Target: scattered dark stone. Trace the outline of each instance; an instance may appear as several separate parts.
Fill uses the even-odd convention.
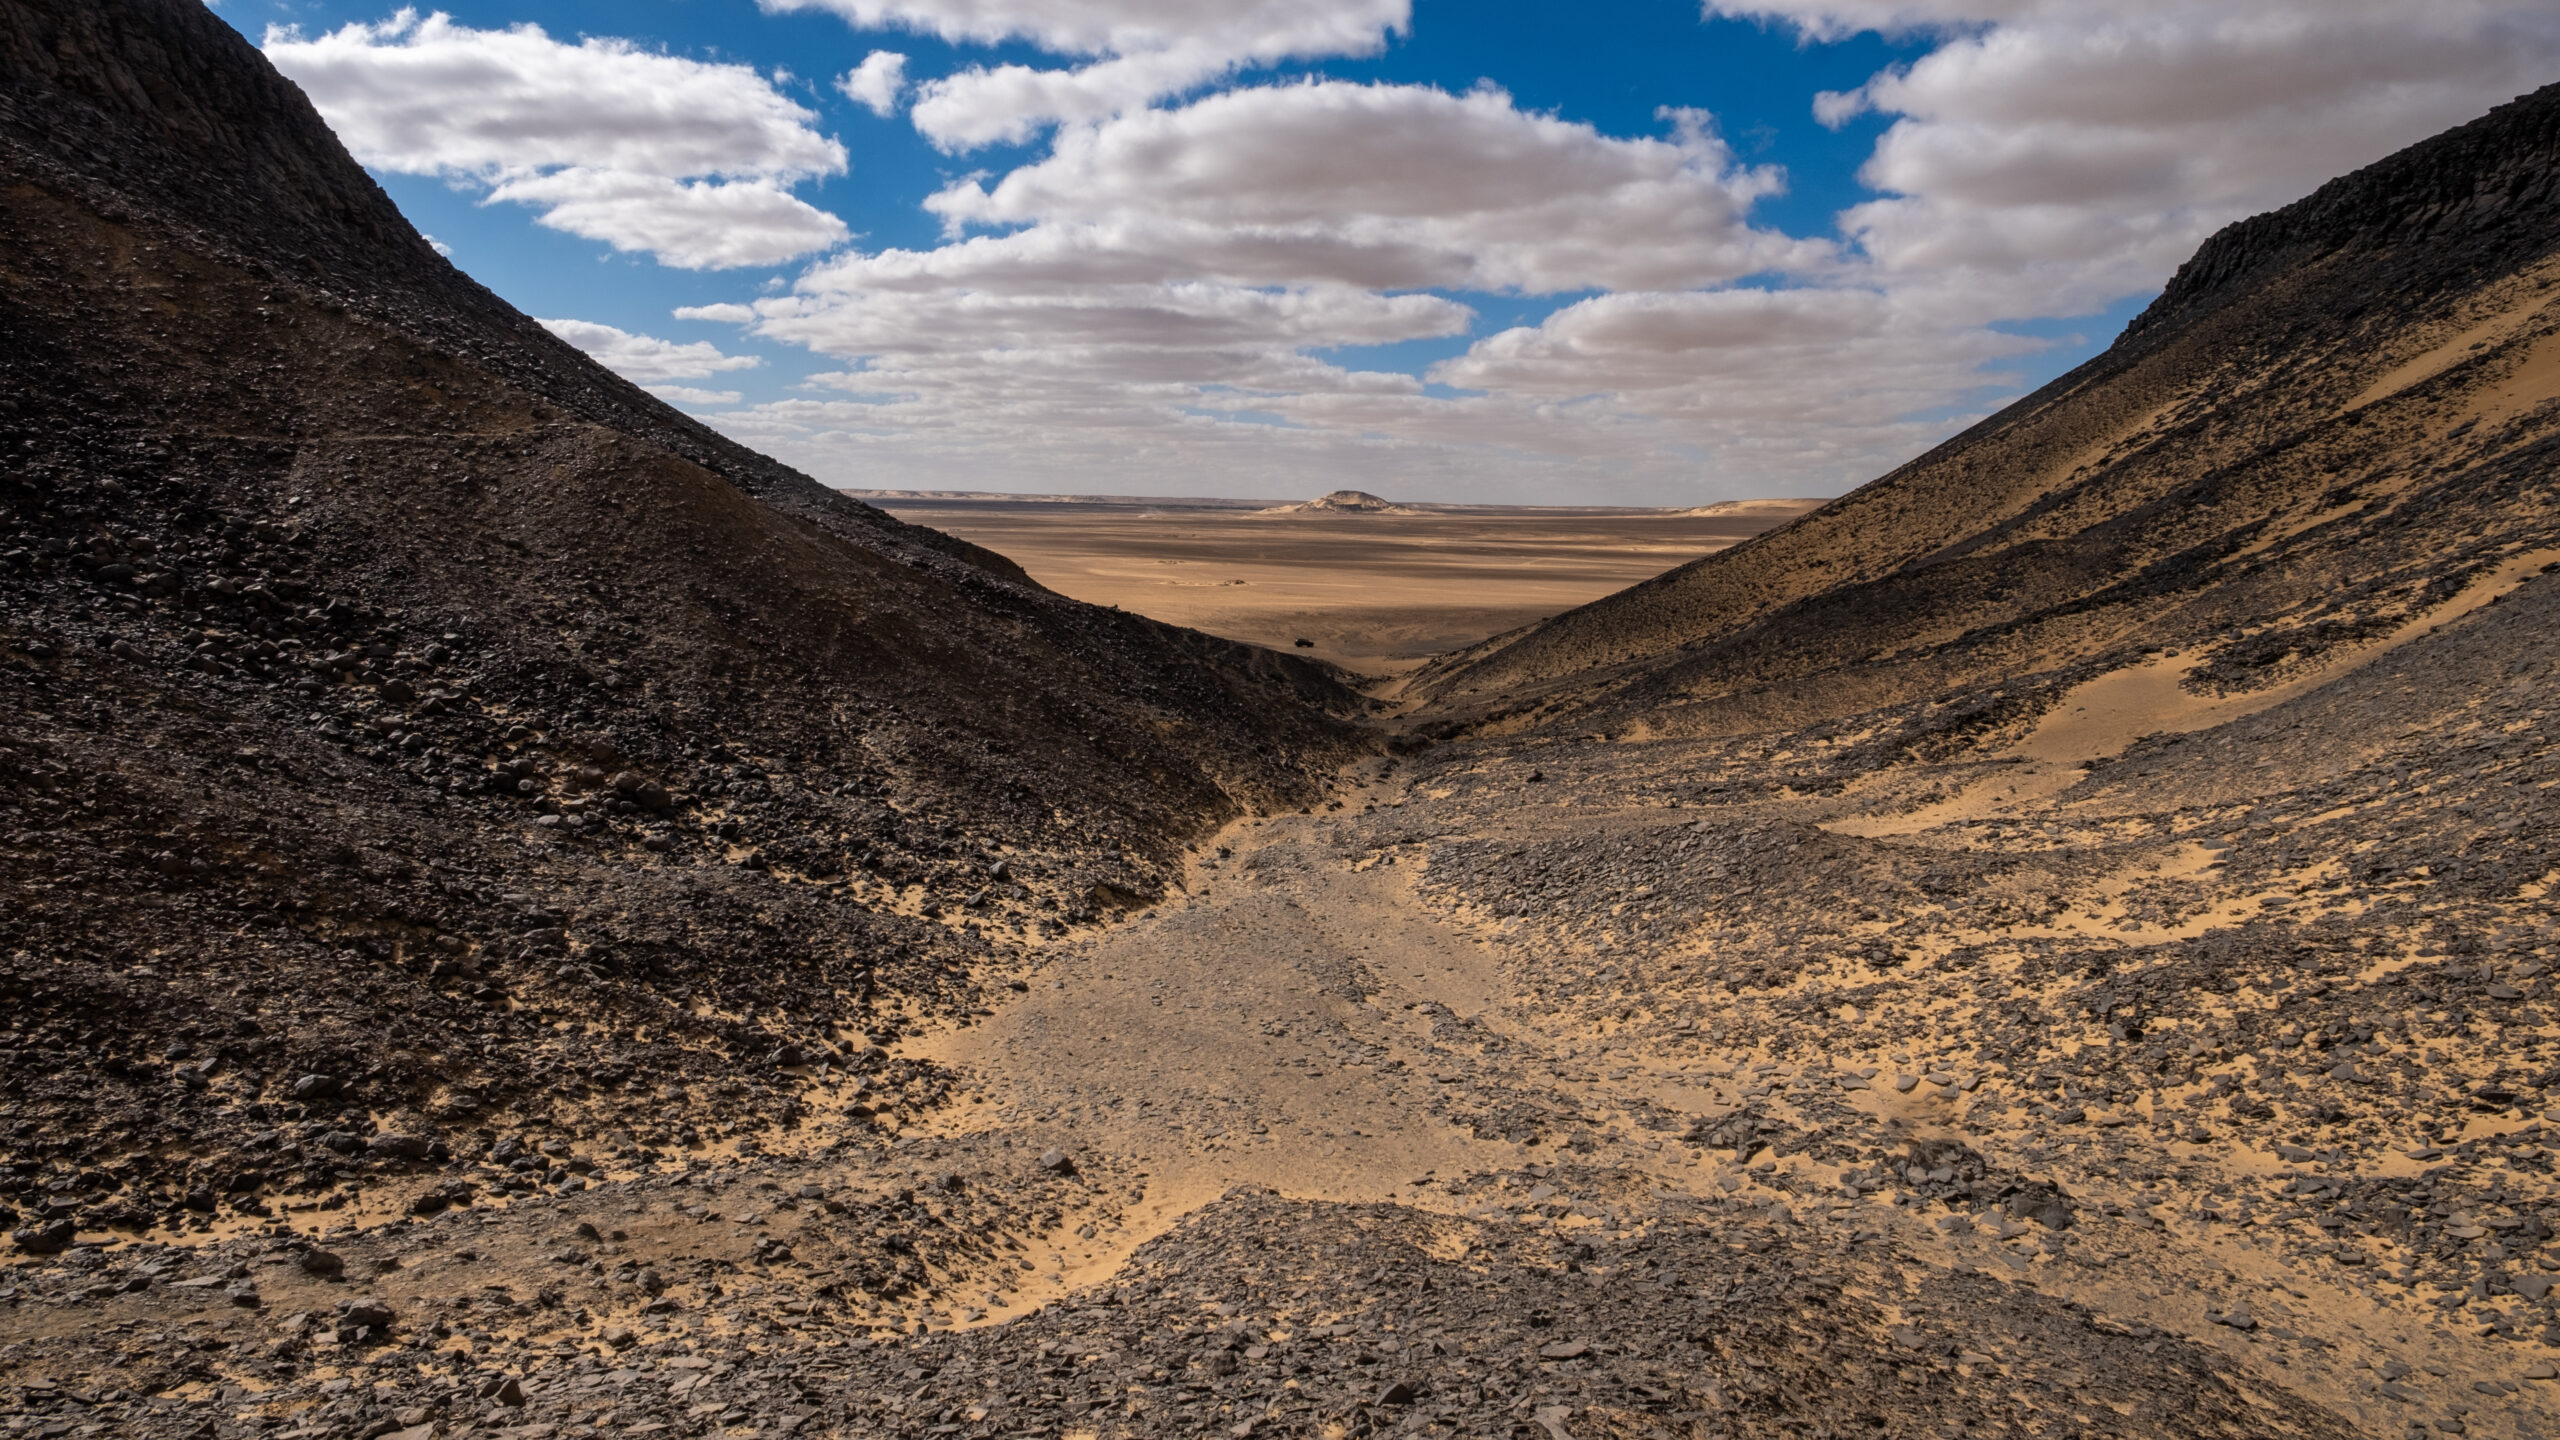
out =
[[[413,1197],[408,1206],[409,1214],[424,1216],[439,1214],[447,1210],[471,1205],[473,1196],[472,1186],[460,1180],[447,1180]]]
[[[397,1133],[384,1133],[372,1137],[365,1147],[368,1153],[385,1158],[405,1160],[418,1160],[428,1157],[436,1144],[431,1137]]]
[[[70,1219],[57,1219],[39,1225],[20,1228],[12,1233],[11,1240],[19,1250],[32,1254],[59,1254],[69,1246],[75,1237],[76,1227]]]

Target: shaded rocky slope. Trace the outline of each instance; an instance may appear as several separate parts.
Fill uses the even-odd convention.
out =
[[[520,1106],[667,1141],[710,1111],[662,1088],[708,1077],[769,1097],[721,1120],[756,1131],[794,1118],[773,1057],[841,1060],[913,1014],[974,1004],[977,965],[1158,893],[1187,840],[1244,809],[1307,804],[1353,740],[1326,711],[1356,704],[1323,667],[1063,600],[981,550],[881,515],[722,439],[595,366],[449,267],[400,218],[295,91],[228,27],[188,0],[0,8],[0,989],[8,1004],[0,1142],[21,1167],[78,1161],[82,1212],[142,1221],[313,1193],[459,1145]],[[341,1149],[240,1154],[233,1142],[299,1118],[354,1138]]]
[[[2547,88],[2214,237],[2108,352],[1917,460],[1781,530],[1537,626],[1455,655],[1415,682],[1425,712],[1443,720],[1687,733],[1811,721],[1978,686],[2035,693],[2078,672],[2172,646],[2211,651],[2210,684],[2245,690],[2297,673],[2337,647],[2382,633],[2518,546],[2544,543],[2560,363],[2553,255],[2560,242],[2560,87]]]

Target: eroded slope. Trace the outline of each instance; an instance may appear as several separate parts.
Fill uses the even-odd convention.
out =
[[[419,1173],[533,1120],[644,1147],[717,1126],[771,1131],[799,1118],[770,1082],[776,1056],[839,1060],[916,1015],[975,1004],[974,966],[1155,894],[1191,838],[1249,808],[1304,804],[1352,741],[1323,708],[1352,703],[1323,667],[1063,600],[987,553],[859,506],[702,429],[571,351],[446,265],[409,229],[293,89],[223,23],[187,0],[13,5],[0,14],[0,787],[0,994],[8,1004],[1,1144],[35,1225],[203,1225],[285,1204],[339,1203],[375,1178]]]
[[[2118,666],[2168,646],[2213,653],[2203,684],[2255,689],[2392,628],[2517,551],[2549,543],[2551,451],[2560,422],[2560,266],[2560,89],[2546,89],[2215,237],[2109,352],[1915,462],[1774,533],[1446,662],[1415,684],[1437,722],[1694,734],[1801,723],[1975,687],[2037,687],[2045,673]]]

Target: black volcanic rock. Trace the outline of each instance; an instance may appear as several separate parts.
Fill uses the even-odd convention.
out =
[[[2392,297],[2405,304],[2407,284],[2469,284],[2546,252],[2551,224],[2560,211],[2560,87],[2554,84],[2326,185],[2291,206],[2236,222],[2213,236],[2178,270],[2159,297],[2126,327],[2134,337],[2191,320],[2285,272],[2347,255],[2400,256]]]
[[[51,1060],[14,1050],[0,1150],[80,1154],[110,1130],[155,1147],[154,1175],[234,1207],[438,1168],[437,1139],[535,1114],[667,1146],[693,1121],[653,1092],[685,1077],[731,1075],[780,1050],[840,1058],[890,1007],[967,1008],[980,965],[1014,945],[1089,922],[1095,862],[1121,895],[1158,894],[1189,837],[1245,809],[1306,805],[1357,741],[1335,717],[1359,707],[1325,667],[1063,600],[988,552],[894,520],[726,440],[598,367],[436,256],[263,57],[194,0],[0,6],[0,767],[0,995]],[[287,1122],[335,1126],[349,1147],[288,1165],[225,1159],[231,1139]],[[1015,882],[979,909],[945,911],[999,858]],[[792,1125],[795,1103],[777,1096],[755,1123]],[[172,1067],[138,1058],[176,1042],[195,1058]]]
[[[2560,422],[2542,401],[2543,265],[2560,242],[2560,86],[2551,86],[2215,236],[2109,351],[1895,471],[1779,529],[1543,623],[1445,657],[1412,682],[1437,729],[1532,712],[1556,734],[1642,724],[1656,734],[1804,723],[2034,675],[2029,691],[2164,648],[2214,649],[2218,682],[2241,689],[2274,681],[2442,599],[2436,588],[2548,533],[2534,490]]]

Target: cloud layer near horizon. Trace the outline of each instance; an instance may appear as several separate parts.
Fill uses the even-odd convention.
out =
[[[945,152],[1041,140],[1020,164],[948,182],[923,202],[946,232],[934,246],[841,251],[810,264],[785,291],[682,311],[833,358],[803,398],[724,412],[719,424],[827,478],[858,484],[1060,489],[1198,488],[1198,477],[1288,495],[1357,467],[1368,488],[1466,486],[1484,495],[1549,494],[1603,474],[1615,498],[1835,491],[1871,476],[2007,398],[2007,363],[2036,348],[2004,323],[2085,315],[2153,288],[2210,232],[2560,76],[2560,14],[2539,0],[2270,0],[2244,8],[2182,0],[1705,0],[1705,13],[1789,27],[1814,45],[1873,30],[1918,40],[1914,59],[1803,103],[1827,124],[1885,122],[1860,176],[1873,197],[1840,212],[1834,234],[1786,235],[1753,215],[1786,176],[1736,159],[1708,114],[1665,110],[1653,134],[1617,134],[1521,107],[1502,90],[1331,80],[1237,83],[1256,66],[1372,53],[1413,23],[1405,0],[761,0],[767,10],[829,11],[862,30],[1039,49],[1058,65],[978,64],[917,81],[903,52],[881,48],[835,84],[873,114],[899,114]],[[473,31],[404,13],[389,23],[270,43],[368,164],[459,178],[541,209],[544,223],[687,266],[747,265],[838,244],[845,227],[787,192],[847,162],[809,114],[752,71],[525,31]],[[1523,297],[1556,297],[1532,322],[1480,331],[1481,313]],[[454,96],[493,83],[498,104],[470,112]],[[1444,347],[1428,366],[1391,358],[1416,343]]]

